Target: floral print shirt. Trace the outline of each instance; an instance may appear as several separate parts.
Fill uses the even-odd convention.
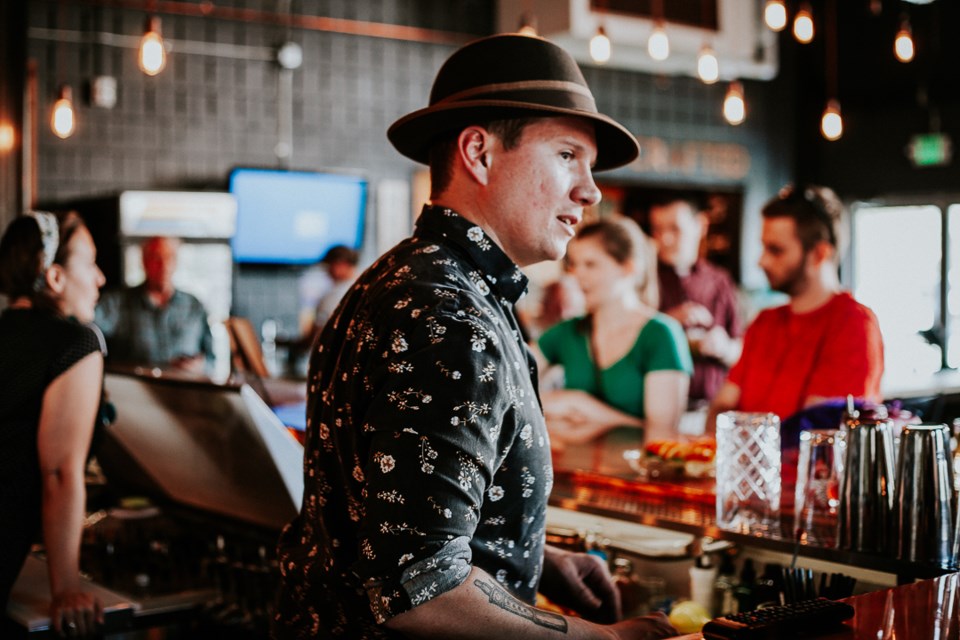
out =
[[[283,532],[278,550],[283,580],[275,632],[278,637],[398,638],[381,623],[462,584],[474,565],[485,570],[517,597],[532,603],[539,582],[545,533],[545,512],[552,481],[549,441],[536,389],[536,364],[521,335],[512,305],[526,292],[527,277],[479,227],[449,209],[425,207],[414,235],[377,260],[355,283],[322,333],[311,359],[304,468],[305,489],[301,513]]]

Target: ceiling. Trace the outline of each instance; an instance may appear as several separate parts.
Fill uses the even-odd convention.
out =
[[[898,0],[811,0],[816,29],[814,41],[806,45],[798,43],[787,28],[777,36],[782,67],[796,77],[801,96],[819,104],[820,110],[826,97],[838,97],[845,110],[852,106],[893,108],[922,106],[917,97],[925,92],[932,103],[958,102],[960,94],[960,41],[952,30],[960,24],[960,3],[955,0],[937,0],[922,5]],[[909,63],[899,62],[894,55],[893,42],[903,16],[911,22],[916,51],[915,59]],[[788,12],[792,17],[800,2],[787,0]],[[831,32],[836,36],[831,46]]]
[[[711,40],[721,62],[721,79],[743,78],[769,80],[778,74],[783,63],[796,78],[802,93],[821,104],[827,94],[837,93],[844,104],[915,106],[925,93],[933,103],[960,100],[960,37],[952,32],[960,23],[960,0],[810,0],[817,32],[813,42],[804,46],[795,41],[788,29],[776,35],[759,22],[764,0],[662,0],[664,7],[685,4],[688,19],[676,14],[677,22],[666,22],[671,42],[671,56],[665,62],[652,61],[646,51],[646,41],[654,25],[648,16],[657,4],[651,0],[497,0],[499,31],[515,31],[524,13],[535,15],[540,33],[566,47],[584,64],[594,64],[588,56],[588,41],[602,24],[612,40],[613,54],[607,65],[650,73],[695,75],[697,53],[704,42]],[[893,41],[903,15],[911,20],[916,48],[916,59],[908,64],[898,62],[893,55]],[[716,20],[692,20],[688,17],[707,10],[717,12]],[[790,18],[797,12],[800,0],[785,0]],[[835,47],[828,47],[830,32],[835,33]],[[623,7],[632,4],[634,10],[624,14]]]

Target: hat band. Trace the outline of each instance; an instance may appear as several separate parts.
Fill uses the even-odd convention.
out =
[[[572,98],[574,102],[578,101],[576,97],[569,94],[575,94],[588,100],[588,108],[595,111],[596,109],[594,98],[589,89],[577,83],[568,81],[535,80],[533,81],[521,81],[505,83],[493,83],[472,88],[449,95],[434,103],[434,105],[463,101],[483,95],[513,93],[532,91],[545,91],[566,93],[568,98]],[[497,95],[497,99],[504,99],[504,95]]]

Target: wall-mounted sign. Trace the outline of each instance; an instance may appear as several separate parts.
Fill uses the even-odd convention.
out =
[[[628,167],[636,173],[650,173],[662,176],[672,174],[688,178],[740,180],[746,176],[750,168],[751,160],[748,149],[741,144],[704,141],[689,141],[675,142],[656,137],[638,137],[641,149],[640,157]]]
[[[949,136],[943,133],[929,133],[927,134],[919,134],[912,136],[906,150],[909,159],[915,167],[926,167],[943,166],[949,164],[952,159],[952,142]]]

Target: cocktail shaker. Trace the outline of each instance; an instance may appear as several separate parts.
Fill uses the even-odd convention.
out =
[[[896,541],[897,555],[900,559],[945,567],[953,564],[953,519],[952,515],[953,483],[952,461],[948,451],[949,433],[946,425],[940,424],[905,425],[900,435],[900,445],[897,472],[896,511]]]
[[[893,526],[895,487],[895,468],[893,424],[884,412],[855,412],[845,416],[845,425],[847,446],[839,508],[839,547],[846,550],[881,553],[890,551]]]

